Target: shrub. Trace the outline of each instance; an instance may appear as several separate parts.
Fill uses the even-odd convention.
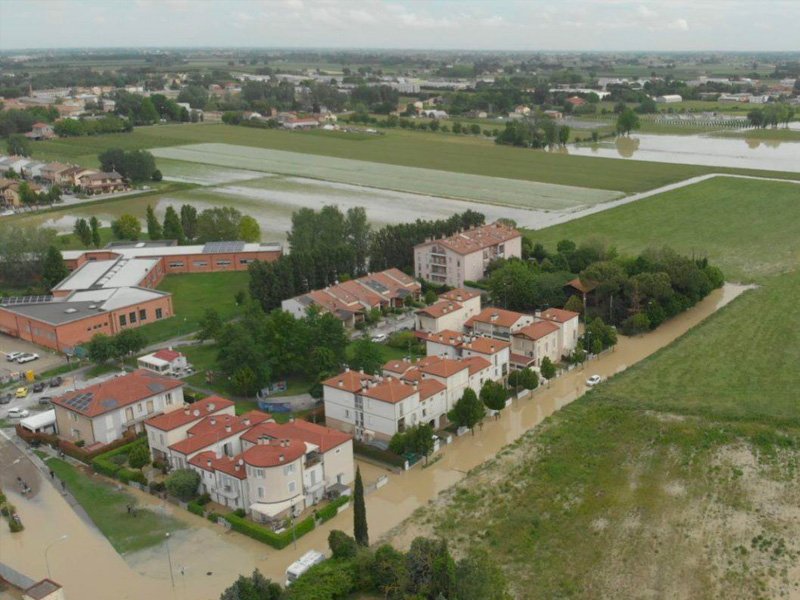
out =
[[[196,501],[190,501],[187,505],[187,510],[192,513],[199,516],[203,516],[205,512],[203,506]]]
[[[116,457],[120,455],[125,455],[126,459],[136,447],[141,446],[147,447],[147,438],[140,438],[120,446],[96,456],[91,463],[94,471],[103,475],[110,477],[115,478],[121,469],[121,465],[116,463]]]
[[[211,501],[211,497],[208,493],[204,493],[198,497],[196,501],[198,505],[204,506],[207,504]]]
[[[352,558],[356,555],[358,547],[354,538],[339,530],[333,530],[329,533],[328,540],[328,544],[334,558],[338,558],[347,559]]]
[[[139,444],[133,448],[128,456],[128,461],[131,468],[136,469],[140,469],[147,465],[150,461],[150,455],[148,446],[144,444]]]
[[[124,466],[128,460],[128,455],[123,453],[122,454],[118,454],[111,457],[109,459],[112,463],[120,467]]]
[[[81,448],[85,446],[85,440],[79,440],[75,442],[75,445],[80,448]]]
[[[162,482],[151,482],[149,485],[149,489],[151,493],[157,493],[165,491],[166,487],[164,483]]]
[[[354,590],[355,585],[352,562],[332,559],[315,566],[310,569],[289,588],[287,598],[291,600],[332,599],[348,598]]]
[[[218,520],[219,516],[216,512],[211,512],[207,514],[207,519],[215,524]]]
[[[132,481],[136,482],[142,485],[147,485],[147,480],[142,472],[137,470],[133,470],[126,468],[121,468],[117,473],[117,478],[123,483],[128,483]]]
[[[194,471],[190,469],[178,469],[168,476],[165,482],[167,491],[172,495],[184,501],[188,501],[192,499],[197,495],[197,491],[200,481],[200,476]]]
[[[270,530],[265,527],[239,516],[234,513],[230,513],[223,517],[231,524],[231,528],[236,531],[277,549],[281,549],[289,545],[292,541],[294,537],[298,538],[314,529],[315,525],[313,517],[309,517],[296,524],[294,534],[290,528],[279,534]]]
[[[246,517],[246,511],[243,509],[241,508],[234,510],[234,514],[239,517],[242,518]]]
[[[340,496],[340,497],[332,501],[322,508],[317,511],[316,515],[318,520],[325,522],[329,520],[338,514],[338,509],[350,501],[350,496]]]
[[[353,439],[353,449],[355,454],[359,454],[368,458],[397,467],[403,467],[405,463],[404,457],[392,452],[380,449],[374,446],[363,443]]]

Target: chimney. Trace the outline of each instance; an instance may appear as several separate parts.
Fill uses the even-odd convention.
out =
[[[363,375],[364,373],[363,367],[362,369],[359,369],[359,373]]]
[[[250,426],[251,422],[250,418],[246,418],[243,420],[243,424],[246,426]]]
[[[279,462],[282,463],[285,461],[285,457],[284,454],[281,453],[279,456]]]
[[[225,426],[225,431],[228,433],[230,433],[232,430],[230,423]]]
[[[345,367],[345,373],[347,373],[351,370],[350,369],[349,367]]]
[[[213,425],[211,426],[216,425],[216,419],[213,415],[210,419],[210,424]]]
[[[207,466],[210,467],[212,466],[212,461],[209,457],[209,459],[207,459]]]
[[[338,380],[337,384],[339,388],[340,387],[343,387],[343,382],[342,380]]]
[[[193,414],[193,416],[198,417],[200,416],[200,411],[198,409],[194,409]]]
[[[207,407],[208,412],[213,412],[215,409],[215,404],[213,403],[209,403],[207,406]]]
[[[234,470],[238,472],[240,469],[241,468],[239,464],[238,463],[234,465]]]
[[[184,410],[184,414],[188,416],[189,415],[191,414],[189,407],[186,407]]]

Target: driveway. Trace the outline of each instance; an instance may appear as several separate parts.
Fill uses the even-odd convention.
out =
[[[351,332],[351,339],[358,339],[365,335],[371,338],[379,334],[383,334],[388,337],[390,334],[404,329],[413,330],[415,320],[413,311],[396,315],[391,315],[381,320],[376,326],[372,327],[367,332],[355,331]]]
[[[64,355],[56,353],[26,341],[0,334],[0,384],[15,373],[31,371],[38,373],[66,364]],[[21,365],[15,362],[6,361],[6,355],[13,352],[25,352],[38,354],[40,358],[34,361]]]

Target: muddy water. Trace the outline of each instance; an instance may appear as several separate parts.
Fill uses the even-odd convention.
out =
[[[800,171],[800,141],[785,141],[765,143],[760,140],[754,144],[752,140],[732,138],[717,138],[708,136],[662,135],[635,134],[629,137],[622,136],[614,140],[588,145],[568,146],[568,154],[671,163],[795,172]]]
[[[348,510],[280,552],[242,536],[223,532],[218,526],[173,507],[162,505],[146,494],[137,494],[141,503],[186,521],[192,528],[175,534],[169,545],[175,583],[173,589],[165,544],[124,558],[116,554],[106,540],[89,525],[82,521],[48,482],[32,500],[24,500],[6,485],[27,527],[22,535],[11,536],[5,526],[0,526],[0,560],[33,577],[45,576],[44,547],[64,533],[70,538],[53,546],[49,553],[53,578],[64,583],[70,598],[101,600],[109,598],[143,599],[214,600],[241,573],[249,573],[256,567],[276,581],[282,581],[286,567],[308,549],[327,550],[327,535],[331,529],[352,530],[352,510]],[[497,422],[488,420],[475,436],[465,435],[446,448],[441,459],[424,469],[416,468],[400,475],[391,475],[386,486],[368,495],[366,503],[371,540],[382,538],[419,508],[464,477],[468,471],[497,454],[500,449],[585,392],[584,380],[592,373],[608,377],[627,368],[665,346],[749,288],[729,284],[683,314],[642,337],[621,338],[616,350],[552,382],[526,399],[516,400]],[[15,479],[14,469],[28,469],[26,477],[34,477],[16,451],[0,445],[3,478]],[[372,465],[360,464],[368,485],[385,471]],[[409,543],[415,532],[407,530],[393,541],[401,545]]]

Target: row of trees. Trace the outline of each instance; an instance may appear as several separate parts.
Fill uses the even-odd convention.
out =
[[[509,145],[532,148],[538,148],[562,146],[568,142],[570,134],[569,126],[559,124],[551,118],[538,114],[533,117],[514,121],[507,122],[505,128],[495,137],[495,143],[503,145]]]
[[[39,122],[52,122],[59,117],[58,112],[54,107],[31,107],[23,110],[15,109],[0,111],[0,137],[6,137],[16,133],[23,134],[31,131],[34,123]]]
[[[97,156],[102,170],[106,172],[115,171],[130,181],[137,182],[161,179],[161,174],[156,167],[155,160],[152,154],[145,150],[138,150],[126,151],[120,148],[110,148]]]
[[[271,263],[256,262],[250,265],[250,293],[267,312],[280,307],[282,300],[372,271],[383,270],[392,267],[407,269],[413,265],[413,246],[428,238],[454,234],[457,230],[484,223],[484,215],[471,211],[454,215],[447,220],[427,221],[386,226],[372,233],[365,211],[362,207],[350,208],[345,214],[337,206],[326,206],[319,211],[303,208],[292,215],[292,227],[288,237],[292,252]]]
[[[752,126],[756,127],[765,128],[770,126],[776,127],[780,124],[787,126],[796,113],[795,107],[785,103],[774,103],[765,105],[763,108],[757,108],[752,110],[747,113],[748,120]]]
[[[54,132],[61,137],[68,137],[89,136],[113,133],[127,132],[132,131],[133,126],[130,120],[111,115],[96,119],[63,119],[54,124]]]
[[[84,218],[80,218],[76,219],[73,229],[73,233],[79,240],[84,247],[90,247],[99,248],[101,244],[100,223],[96,216],[92,216],[88,221]]]
[[[27,288],[33,283],[43,279],[44,267],[51,247],[55,247],[57,234],[55,230],[49,228],[29,226],[18,226],[11,224],[2,224],[0,230],[0,289]]]
[[[146,346],[147,338],[139,328],[125,329],[113,336],[100,333],[94,335],[85,347],[89,359],[96,364],[104,364],[109,361],[114,360],[120,361],[139,352]]]

